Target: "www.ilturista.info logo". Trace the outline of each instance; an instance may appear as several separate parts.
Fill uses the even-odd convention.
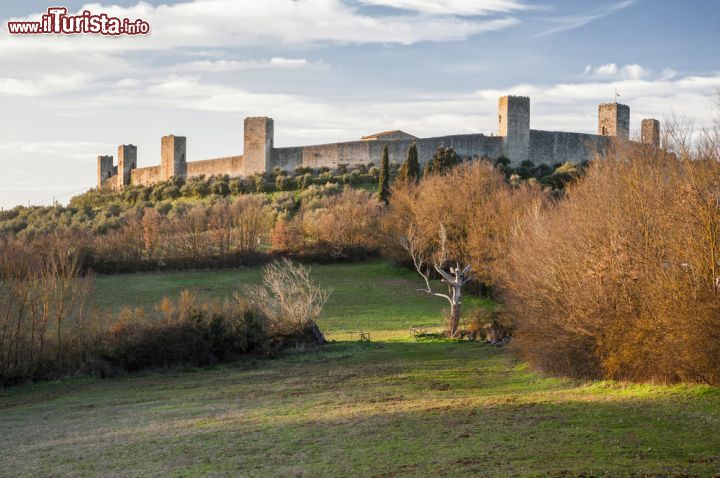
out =
[[[141,19],[131,20],[127,18],[111,17],[104,13],[94,14],[87,10],[77,15],[69,15],[66,7],[52,7],[47,9],[47,13],[43,15],[39,21],[8,21],[8,33],[21,35],[44,34],[91,34],[117,36],[122,35],[147,35],[150,31],[149,23]]]

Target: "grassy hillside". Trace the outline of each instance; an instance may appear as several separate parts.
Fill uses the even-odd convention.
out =
[[[248,360],[223,367],[152,372],[106,380],[79,378],[0,390],[0,476],[361,476],[365,477],[416,476],[639,476],[713,476],[720,467],[720,389],[703,386],[630,385],[611,382],[587,382],[541,377],[513,359],[508,350],[478,343],[410,339],[408,325],[437,324],[443,302],[413,294],[417,281],[411,273],[382,263],[313,267],[318,280],[335,291],[320,325],[343,340],[316,351],[292,353],[278,360]],[[154,303],[158,298],[192,285],[202,294],[226,295],[239,283],[258,279],[258,270],[98,277],[97,304],[109,307]],[[344,330],[368,329],[375,340],[370,343],[348,342]]]

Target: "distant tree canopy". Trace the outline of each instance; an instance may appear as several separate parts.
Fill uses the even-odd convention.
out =
[[[456,166],[460,161],[455,150],[452,148],[439,147],[436,151],[431,159],[427,164],[425,170],[425,175],[428,176],[434,174],[438,174],[446,172]]]

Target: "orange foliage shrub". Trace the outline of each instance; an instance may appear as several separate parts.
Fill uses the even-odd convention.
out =
[[[720,277],[720,162],[695,156],[695,160],[684,160],[671,153],[620,144],[607,158],[593,162],[585,178],[572,187],[557,208],[540,211],[528,217],[513,237],[509,253],[504,299],[516,322],[515,348],[536,368],[568,375],[637,380],[720,382],[720,297],[718,289]]]

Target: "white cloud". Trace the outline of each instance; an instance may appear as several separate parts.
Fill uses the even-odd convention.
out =
[[[151,35],[132,37],[103,37],[91,35],[66,36],[52,35],[21,36],[11,35],[4,29],[0,29],[0,67],[0,95],[21,96],[51,96],[95,86],[102,79],[111,78],[111,84],[126,89],[137,85],[133,79],[122,79],[123,75],[151,77],[171,71],[182,72],[224,72],[280,68],[310,68],[327,71],[328,66],[320,61],[312,63],[302,58],[273,57],[266,60],[210,58],[205,53],[202,60],[171,67],[156,66],[137,53],[175,55],[211,49],[226,50],[272,46],[296,48],[318,43],[386,43],[409,44],[421,41],[440,41],[461,39],[486,31],[501,29],[517,23],[513,17],[491,18],[463,18],[432,13],[418,7],[414,12],[385,15],[373,15],[361,12],[361,7],[338,0],[265,0],[254,2],[239,2],[235,0],[194,0],[175,4],[154,6],[144,2],[129,6],[89,4],[79,9],[130,19],[140,18],[151,22]],[[517,2],[508,0],[487,0],[483,11],[503,9]],[[456,4],[458,9],[470,3],[462,0],[445,0]],[[40,13],[25,17],[12,20],[38,20]]]
[[[616,75],[618,71],[616,64],[613,63],[609,64],[603,65],[595,69],[595,73],[602,75]]]
[[[121,80],[120,80],[115,83],[115,86],[121,88],[134,88],[139,86],[143,83],[141,81],[135,78],[125,78]]]
[[[663,80],[668,80],[673,78],[677,75],[676,71],[670,68],[664,68],[662,71],[660,79]]]
[[[48,74],[34,78],[0,78],[0,95],[23,96],[47,96],[82,89],[90,82],[90,76],[83,74],[62,75],[52,74]]]
[[[336,117],[340,114],[336,108],[322,102],[294,94],[254,92],[238,87],[205,82],[198,76],[180,76],[174,75],[158,81],[150,81],[142,88],[120,98],[112,97],[103,98],[107,108],[114,105],[151,104],[173,108],[189,109],[221,113],[241,113],[246,116],[272,115],[283,116],[288,119],[308,122],[308,118]]]
[[[54,155],[86,161],[95,161],[96,151],[112,149],[114,146],[103,143],[82,141],[59,141],[37,142],[5,142],[0,142],[0,150],[3,154],[3,159],[11,155],[26,154],[35,155],[39,154],[48,155]]]
[[[96,155],[105,152],[112,154],[115,147],[105,143],[81,141],[0,141],[0,166],[3,172],[0,182],[0,207],[12,207],[18,204],[49,205],[55,199],[65,202],[71,197],[88,189],[95,174]]]
[[[295,69],[309,67],[320,69],[326,69],[329,67],[321,62],[315,63],[311,63],[304,59],[299,59],[279,57],[274,57],[268,60],[205,60],[179,64],[174,69],[180,71],[215,72],[224,72],[250,70],[279,69]]]
[[[626,79],[640,79],[648,76],[652,72],[638,64],[630,64],[619,67],[616,63],[609,63],[598,67],[586,66],[584,73],[584,75],[609,78]],[[664,74],[668,74],[668,71],[664,69]],[[671,74],[668,78],[673,76]]]
[[[557,16],[552,18],[551,22],[554,26],[543,31],[536,36],[546,36],[583,27],[592,22],[605,17],[630,6],[635,3],[635,0],[624,0],[617,3],[603,7],[593,12],[575,15],[563,16]]]
[[[360,0],[362,4],[384,6],[421,12],[434,14],[453,15],[485,15],[490,13],[507,12],[526,9],[527,7],[520,2],[512,0]]]
[[[633,79],[639,79],[647,75],[647,70],[637,64],[630,64],[632,65],[627,65],[623,67],[621,71],[621,75],[626,78]]]
[[[303,66],[307,64],[307,61],[304,59],[292,59],[280,57],[274,57],[268,62],[272,65],[287,66]]]

